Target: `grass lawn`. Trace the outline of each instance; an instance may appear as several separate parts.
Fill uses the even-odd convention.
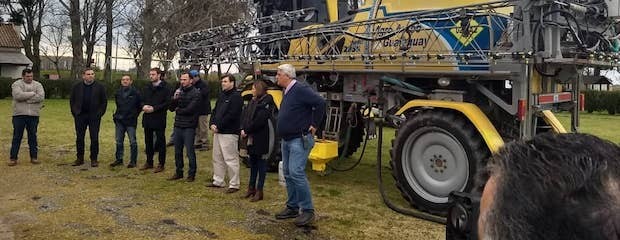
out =
[[[370,140],[360,166],[351,171],[332,173],[326,176],[308,171],[318,217],[315,229],[302,229],[295,227],[291,221],[275,221],[272,214],[281,209],[286,199],[286,190],[277,183],[277,174],[268,173],[265,189],[265,200],[253,204],[240,198],[244,191],[230,195],[216,189],[208,189],[204,186],[212,176],[211,152],[197,152],[198,164],[197,181],[193,183],[165,181],[174,172],[173,148],[168,148],[166,171],[158,174],[120,167],[112,170],[107,165],[114,160],[114,128],[111,118],[115,105],[110,101],[107,113],[103,118],[100,135],[100,168],[70,167],[75,155],[75,140],[73,124],[67,100],[46,100],[39,125],[40,165],[34,166],[28,162],[27,144],[24,138],[18,167],[10,167],[0,163],[0,240],[7,236],[19,239],[203,239],[207,238],[230,239],[444,239],[444,226],[394,213],[383,204],[377,191],[376,162],[376,140]],[[582,130],[620,143],[620,117],[603,114],[584,114],[582,118]],[[1,154],[7,159],[12,133],[10,100],[0,100],[0,128]],[[395,130],[387,128],[385,134],[383,157],[384,180],[392,200],[403,206],[407,205],[395,188],[388,167],[390,142]],[[138,127],[139,165],[145,162],[142,127]],[[344,166],[353,163],[359,156],[359,151],[351,158],[339,163]],[[241,176],[242,186],[247,182],[248,170],[243,167]],[[560,115],[561,121],[566,124],[569,115]],[[169,114],[169,126],[172,126],[172,114]]]
[[[102,121],[100,136],[100,168],[71,167],[70,163],[75,160],[75,144],[74,127],[67,100],[46,100],[41,116],[38,135],[40,148],[39,157],[43,164],[34,166],[29,163],[26,140],[22,143],[18,167],[8,167],[3,161],[0,166],[0,240],[3,233],[19,239],[202,239],[206,238],[233,239],[444,239],[444,226],[398,214],[384,206],[378,194],[375,170],[376,148],[374,141],[369,142],[363,161],[355,170],[347,172],[337,172],[324,176],[308,171],[317,213],[316,229],[310,231],[295,227],[291,221],[275,221],[272,216],[283,207],[286,199],[286,190],[277,183],[277,174],[268,173],[265,189],[265,199],[255,204],[240,198],[243,191],[230,195],[218,189],[208,189],[204,186],[212,176],[211,152],[197,152],[198,166],[197,181],[193,183],[165,181],[174,172],[173,148],[168,148],[166,171],[158,174],[120,167],[111,170],[107,165],[114,160],[114,128],[111,116],[115,107],[112,101]],[[11,116],[11,100],[0,100],[0,128],[1,154],[7,160],[12,135]],[[395,188],[387,166],[389,147],[384,147],[384,180],[394,201],[406,205]],[[143,164],[145,160],[142,128],[138,128],[139,151],[138,164]],[[242,187],[247,182],[249,170],[244,168],[241,172]],[[393,130],[388,128],[386,135],[393,135]],[[172,126],[172,114],[169,114],[169,126]],[[359,152],[352,156],[357,159]],[[167,138],[172,128],[168,128]],[[128,159],[128,149],[124,160]]]

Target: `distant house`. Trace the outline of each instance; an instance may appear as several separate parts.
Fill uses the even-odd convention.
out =
[[[56,61],[57,59],[58,63],[58,70],[70,70],[72,65],[72,57],[68,56],[61,56],[57,58],[55,56],[51,56],[51,59],[47,57],[42,57],[41,60],[41,70],[56,70],[56,66],[52,60]]]
[[[599,78],[595,78],[591,80],[587,79],[584,81],[585,85],[588,90],[599,91],[611,91],[612,89],[613,82],[608,78],[604,76],[600,76]]]
[[[32,64],[31,60],[26,57],[21,51],[23,47],[22,40],[13,24],[6,24],[0,23],[0,77],[16,79],[21,77],[21,71]]]
[[[583,82],[580,84],[580,88],[583,92],[583,90],[598,91],[610,91],[614,90],[614,88],[612,80],[611,80],[605,76],[587,76],[583,78]],[[571,83],[565,83],[560,85],[563,92],[564,91],[568,91],[573,88]]]

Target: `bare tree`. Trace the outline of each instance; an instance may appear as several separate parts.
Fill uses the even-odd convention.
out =
[[[104,69],[104,80],[111,81],[111,63],[112,49],[113,33],[112,35],[113,27],[113,21],[114,17],[113,12],[113,8],[114,0],[105,0],[105,4],[106,12],[105,10],[106,30],[105,58]]]
[[[43,36],[44,44],[41,44],[41,51],[44,57],[54,64],[57,74],[60,75],[60,62],[63,57],[70,52],[70,48],[67,44],[66,40],[69,39],[68,31],[69,25],[66,21],[58,21],[58,18],[62,18],[62,15],[56,15],[54,21],[50,21],[44,28],[46,33]]]
[[[27,57],[33,62],[33,73],[36,78],[40,80],[40,65],[41,61],[40,56],[40,44],[42,32],[42,21],[45,13],[45,9],[47,4],[47,0],[17,0],[19,1],[1,0],[0,5],[4,6],[8,11],[12,18],[21,17],[23,22],[18,22],[18,24],[24,24],[25,26],[23,33],[22,31],[24,49]]]
[[[104,23],[104,6],[105,8],[104,0],[85,0],[83,8],[81,13],[82,19],[82,27],[83,39],[85,47],[87,60],[89,65],[90,65],[93,58],[95,44],[103,37],[103,35],[100,30]]]
[[[247,1],[237,0],[226,1],[204,0],[169,0],[159,4],[164,6],[157,12],[158,18],[157,26],[154,36],[154,52],[160,59],[171,60],[175,56],[178,51],[176,44],[175,38],[183,33],[235,22],[243,18],[247,10]],[[163,61],[162,64],[166,71],[169,67],[170,61]]]
[[[246,16],[248,0],[230,0],[226,1],[216,0],[142,0],[136,2],[136,6],[145,6],[137,12],[125,15],[125,20],[128,24],[126,38],[128,43],[127,52],[138,60],[135,60],[139,78],[145,78],[151,63],[153,55],[157,56],[160,60],[164,70],[169,70],[171,61],[178,51],[176,45],[175,38],[182,33],[235,22]]]
[[[80,11],[80,0],[59,0],[62,6],[66,9],[70,19],[71,31],[71,43],[73,56],[72,61],[71,75],[73,79],[78,80],[80,79],[81,72],[83,68],[83,50],[82,39]]]
[[[144,0],[144,8],[142,14],[142,52],[141,56],[140,63],[141,68],[138,69],[138,78],[144,78],[148,75],[148,71],[151,65],[153,53],[153,38],[155,26],[156,17],[155,12],[155,0]]]
[[[140,62],[142,51],[142,27],[143,27],[141,15],[141,11],[138,7],[143,3],[140,1],[136,1],[129,4],[128,11],[125,11],[121,19],[125,23],[124,28],[126,32],[123,34],[124,40],[128,43],[123,47],[126,52],[132,57],[138,73],[139,74],[138,79],[142,79],[141,71],[142,67],[141,68]]]

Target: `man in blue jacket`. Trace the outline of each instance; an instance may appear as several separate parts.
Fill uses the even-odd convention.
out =
[[[130,161],[126,168],[132,168],[136,167],[137,161],[137,154],[138,150],[136,136],[137,119],[141,109],[141,100],[137,89],[132,86],[132,78],[128,75],[123,75],[121,79],[121,88],[115,93],[116,110],[113,116],[115,127],[116,150],[114,162],[110,164],[110,167],[115,167],[123,164],[124,146],[124,138],[126,132],[129,139],[130,145]]]
[[[283,166],[283,171],[286,183],[287,193],[287,197],[286,208],[275,215],[276,219],[282,219],[295,218],[294,223],[298,226],[304,226],[310,224],[314,219],[314,209],[308,180],[305,172],[305,168],[310,151],[314,145],[314,136],[318,127],[322,120],[325,112],[325,100],[320,96],[308,85],[295,80],[296,74],[294,67],[289,64],[283,64],[278,67],[276,78],[278,85],[284,88],[284,94],[278,115],[277,133],[281,138],[281,146]]]

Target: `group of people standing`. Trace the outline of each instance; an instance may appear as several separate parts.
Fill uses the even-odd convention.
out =
[[[222,90],[212,110],[210,105],[209,90],[197,70],[180,73],[179,87],[175,90],[161,78],[161,72],[157,67],[149,70],[150,83],[140,91],[135,88],[129,75],[123,75],[120,81],[121,86],[115,93],[116,110],[113,116],[115,127],[116,148],[115,159],[109,167],[123,166],[125,134],[130,140],[130,158],[127,168],[137,167],[137,149],[136,130],[138,117],[141,112],[145,139],[146,161],[140,170],[153,169],[154,173],[162,172],[165,167],[166,149],[165,132],[168,111],[175,112],[173,135],[171,141],[174,145],[176,170],[168,180],[184,179],[184,168],[183,149],[185,150],[189,165],[186,181],[191,182],[195,181],[197,167],[195,149],[208,150],[208,127],[213,133],[213,179],[206,187],[227,188],[226,193],[234,193],[240,190],[239,169],[239,140],[244,141],[249,154],[250,174],[247,192],[242,196],[254,202],[262,200],[267,167],[266,157],[269,150],[269,134],[268,122],[276,108],[273,98],[267,92],[267,84],[262,81],[255,81],[252,86],[252,98],[243,110],[243,100],[235,85],[235,78],[231,75],[224,75],[220,80]],[[305,169],[309,153],[314,144],[314,136],[325,111],[325,102],[310,86],[295,80],[296,74],[293,65],[285,64],[278,67],[276,78],[277,84],[285,89],[278,115],[277,134],[282,138],[281,145],[284,174],[288,196],[285,209],[275,215],[276,219],[296,218],[294,223],[300,227],[314,221],[314,208]],[[76,159],[71,166],[79,166],[85,164],[85,133],[88,128],[90,139],[90,167],[98,167],[99,135],[101,120],[107,109],[107,98],[104,86],[95,81],[95,72],[87,67],[82,73],[82,81],[74,85],[70,97],[70,108],[74,121],[76,136]],[[42,85],[33,79],[32,71],[27,69],[22,72],[22,79],[12,84],[13,104],[13,121],[14,131],[9,166],[15,166],[24,128],[28,133],[31,162],[38,165],[36,133],[40,111],[45,94]],[[155,152],[158,154],[158,166],[154,165]],[[225,181],[228,176],[228,187]]]

